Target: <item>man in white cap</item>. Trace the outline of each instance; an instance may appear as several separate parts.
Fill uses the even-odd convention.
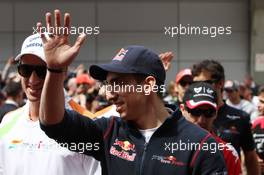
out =
[[[22,87],[28,99],[26,105],[14,111],[9,113],[4,117],[0,127],[0,175],[48,175],[71,175],[75,174],[82,175],[86,175],[101,174],[101,168],[99,162],[93,158],[85,155],[69,151],[69,150],[58,145],[55,140],[49,138],[39,127],[39,111],[41,94],[47,70],[42,41],[38,33],[27,37],[22,46],[21,52],[15,59],[18,63],[18,73],[20,74],[21,78]],[[86,149],[88,143],[84,143],[80,145],[66,145],[72,149],[75,147]]]

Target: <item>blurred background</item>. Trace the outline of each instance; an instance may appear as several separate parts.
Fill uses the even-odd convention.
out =
[[[175,79],[175,75],[180,69],[190,67],[194,63],[207,58],[211,58],[219,60],[223,65],[226,71],[226,78],[242,81],[246,74],[250,74],[258,84],[263,84],[264,80],[262,76],[264,69],[264,0],[164,0],[160,1],[156,0],[144,0],[140,1],[124,0],[90,1],[84,0],[66,1],[60,0],[55,2],[51,0],[40,0],[36,1],[30,0],[0,0],[0,70],[2,69],[10,56],[15,56],[20,52],[20,48],[24,39],[34,31],[33,28],[38,21],[44,21],[45,12],[58,8],[65,12],[71,13],[72,21],[72,25],[77,27],[82,26],[99,27],[100,34],[96,35],[90,35],[81,51],[74,63],[75,66],[82,64],[87,68],[93,63],[107,62],[113,57],[118,50],[126,45],[137,44],[152,48],[159,53],[167,51],[172,51],[175,56],[171,69],[168,73],[167,82]],[[232,34],[228,35],[219,35],[215,37],[210,37],[210,35],[176,35],[173,37],[166,35],[164,27],[169,26],[179,26],[180,24],[194,26],[216,26],[231,27]],[[71,38],[77,38],[76,34]]]

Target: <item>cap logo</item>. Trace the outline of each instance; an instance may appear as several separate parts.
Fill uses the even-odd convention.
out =
[[[126,50],[122,48],[113,59],[114,60],[122,61],[128,51],[129,50]]]
[[[36,37],[29,39],[29,42],[33,42],[32,41],[40,38],[40,36],[36,36]]]
[[[27,45],[26,44],[25,49],[29,47],[42,47],[42,43],[32,43]]]
[[[214,98],[212,94],[213,94],[214,91],[210,88],[207,88],[203,86],[196,88],[194,88],[194,92],[197,93],[192,96],[194,97],[205,96],[209,97],[213,99]]]
[[[213,92],[213,90],[209,88],[206,90],[208,94],[212,94]]]
[[[200,93],[202,89],[202,87],[198,87],[200,88],[194,88],[194,92],[196,93]]]

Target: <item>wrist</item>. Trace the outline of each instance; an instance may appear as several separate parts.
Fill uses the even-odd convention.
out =
[[[67,71],[67,68],[55,68],[47,67],[47,70],[52,73],[62,73]]]

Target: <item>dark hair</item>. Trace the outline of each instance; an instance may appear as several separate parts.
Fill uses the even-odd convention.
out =
[[[5,86],[4,90],[6,94],[7,97],[16,97],[22,90],[21,84],[17,82],[11,81]]]
[[[194,77],[199,75],[203,70],[205,70],[211,73],[211,78],[217,82],[222,81],[220,80],[225,80],[225,75],[223,66],[217,61],[215,60],[209,60],[207,59],[193,65],[192,70],[192,74]]]
[[[6,100],[6,98],[5,94],[1,91],[0,92],[0,101],[5,100]]]
[[[259,87],[258,94],[259,95],[264,92],[264,85],[263,85]]]

